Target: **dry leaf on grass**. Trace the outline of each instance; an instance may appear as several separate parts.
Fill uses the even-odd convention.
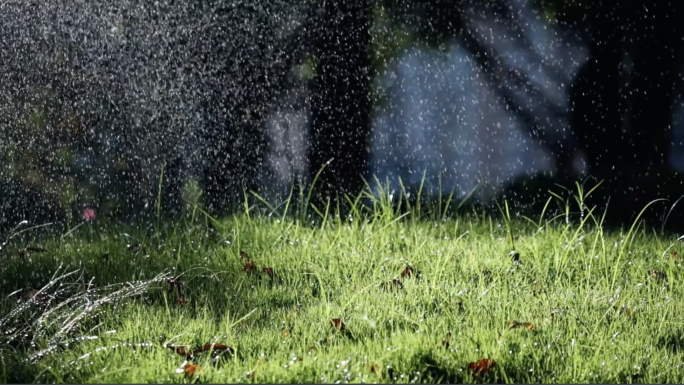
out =
[[[509,326],[509,329],[521,328],[525,328],[533,331],[537,331],[535,325],[529,322],[510,321],[508,322]]]
[[[191,364],[187,361],[184,361],[180,368],[176,369],[176,373],[179,374],[184,374],[188,376],[193,376],[197,369],[198,369],[198,365]]]
[[[331,320],[331,326],[335,329],[342,332],[346,330],[346,326],[345,325],[341,320],[340,318],[335,318]]]
[[[496,361],[490,358],[486,358],[475,362],[470,362],[468,365],[468,370],[472,373],[477,376],[483,376],[490,372],[496,365]]]

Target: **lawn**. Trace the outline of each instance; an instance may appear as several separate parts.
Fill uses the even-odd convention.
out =
[[[603,231],[600,215],[576,205],[555,211],[555,198],[539,218],[517,218],[513,206],[496,219],[476,212],[445,216],[441,211],[391,206],[386,199],[357,207],[349,216],[324,215],[325,208],[302,215],[277,215],[267,208],[250,207],[244,213],[216,221],[196,209],[174,223],[159,219],[146,228],[111,225],[86,224],[60,236],[32,240],[24,233],[9,240],[2,250],[0,381],[129,383],[382,382],[416,383],[431,382],[611,382],[684,383],[683,357],[684,339],[680,244],[675,236],[665,235],[639,225],[619,231]]]

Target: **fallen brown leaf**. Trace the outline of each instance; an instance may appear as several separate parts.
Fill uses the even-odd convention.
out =
[[[331,324],[333,328],[339,331],[345,331],[346,328],[344,323],[342,322],[340,318],[335,318],[331,320]]]
[[[184,367],[185,372],[187,376],[193,376],[195,372],[198,368],[198,365],[188,364],[187,363]]]
[[[187,357],[192,357],[192,352],[186,350],[187,346],[180,346],[172,344],[167,344],[169,345],[165,345],[165,347],[172,350],[177,354]]]
[[[250,261],[251,262],[247,262],[244,266],[244,271],[248,273],[254,273],[258,270],[257,269],[256,265],[252,262]]]
[[[468,370],[472,372],[475,376],[481,376],[485,375],[490,371],[496,366],[496,361],[490,358],[486,358],[475,362],[470,362],[468,365]]]
[[[414,276],[414,270],[411,266],[407,265],[401,272],[401,278],[410,278],[413,274]]]
[[[187,362],[184,362],[180,368],[176,370],[177,375],[178,374],[183,374],[183,373],[188,376],[193,376],[197,369],[198,369],[198,365],[191,364],[186,361]]]
[[[370,363],[372,364],[367,365],[367,369],[372,373],[378,376],[382,375],[381,374],[381,370],[379,365],[375,363]]]
[[[509,322],[509,329],[522,328],[520,327],[526,328],[533,331],[537,331],[535,325],[529,322],[525,322],[513,321],[514,322]]]

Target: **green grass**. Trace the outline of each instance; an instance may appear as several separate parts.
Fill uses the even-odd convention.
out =
[[[250,207],[247,213],[217,221],[210,232],[206,224],[211,220],[196,210],[177,223],[155,222],[150,229],[135,230],[120,226],[102,228],[84,225],[62,238],[45,239],[40,245],[46,252],[28,251],[19,259],[19,250],[31,245],[17,236],[2,251],[0,314],[14,313],[0,321],[1,343],[0,381],[101,383],[254,382],[613,382],[683,383],[684,311],[681,265],[669,254],[682,248],[676,238],[657,234],[638,225],[628,232],[605,233],[600,226],[601,216],[580,205],[582,213],[561,212],[555,219],[549,209],[542,218],[526,220],[511,219],[512,208],[502,204],[503,220],[475,214],[447,218],[440,212],[423,215],[414,206],[404,215],[385,198],[362,207],[357,201],[352,217],[325,216],[326,207],[319,207],[320,216],[269,216],[270,211]],[[191,376],[175,373],[186,359],[163,344],[198,346],[211,343],[225,344],[234,348],[212,363],[210,351],[196,356],[197,371]],[[49,306],[15,299],[14,290],[45,287],[41,301],[52,301]],[[468,371],[468,363],[491,357],[497,365],[481,377]],[[245,273],[239,250],[246,251],[258,269],[256,274]],[[509,327],[511,321],[532,322],[536,330]],[[181,293],[165,280],[181,274]],[[409,265],[421,275],[401,278],[401,271]],[[649,269],[665,272],[667,280],[650,278]],[[343,332],[330,327],[336,317],[346,325]],[[518,251],[522,264],[512,263],[511,249]],[[261,270],[271,266],[277,276],[273,280]],[[396,288],[390,281],[400,279],[404,288]],[[442,343],[451,332],[448,349]]]

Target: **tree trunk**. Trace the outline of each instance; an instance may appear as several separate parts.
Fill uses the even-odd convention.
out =
[[[631,91],[632,99],[630,139],[630,163],[633,169],[637,169],[644,173],[648,172],[655,173],[670,170],[669,159],[671,140],[671,128],[675,89],[682,62],[682,22],[676,18],[680,15],[681,4],[661,4],[656,2],[647,4],[648,13],[644,14],[643,9],[635,11],[632,34],[635,45],[635,56]]]
[[[165,165],[163,175],[162,193],[161,196],[162,199],[161,206],[166,214],[167,213],[172,217],[178,217],[182,212],[183,203],[182,200],[182,190],[183,180],[181,171],[182,159],[178,156],[173,156]]]
[[[611,210],[611,217],[624,225],[631,222],[639,211],[652,199],[666,197],[669,192],[664,188],[667,172],[671,170],[669,163],[672,111],[674,92],[682,61],[681,48],[682,28],[677,16],[682,5],[637,2],[625,3],[616,2],[596,3],[588,14],[594,15],[591,21],[594,35],[590,50],[590,60],[582,70],[573,88],[573,130],[585,151],[589,165],[589,174],[608,184],[603,190],[604,196],[610,197],[616,209]],[[632,60],[634,67],[629,73],[629,87],[619,76],[625,54]],[[627,124],[623,124],[621,110],[626,110]],[[621,108],[625,100],[629,105],[625,108]],[[624,44],[632,44],[627,50]]]
[[[263,162],[263,157],[265,144],[264,135],[261,125],[264,114],[260,111],[252,112],[252,114],[238,107],[237,112],[242,119],[233,119],[225,123],[225,128],[214,129],[214,134],[206,140],[209,145],[205,150],[207,154],[207,158],[204,168],[202,183],[204,195],[204,202],[210,214],[220,216],[234,208],[243,200],[243,193],[257,189],[259,171]],[[253,107],[260,107],[256,102],[247,103],[246,109]]]
[[[619,179],[625,165],[623,150],[627,139],[622,131],[620,66],[624,55],[619,27],[624,13],[622,7],[609,2],[597,2],[586,12],[591,15],[589,21],[592,28],[592,41],[590,47],[590,57],[579,73],[571,89],[572,131],[580,147],[584,150],[587,160],[589,174],[609,184],[613,181]]]
[[[364,188],[363,178],[368,168],[372,108],[369,96],[371,88],[369,46],[370,42],[371,0],[326,0],[325,5],[325,16],[317,34],[316,50],[318,54],[318,64],[316,77],[314,81],[310,159],[309,169],[312,181],[320,170],[325,166],[315,186],[322,195],[335,199],[338,194],[357,194]]]
[[[580,71],[571,91],[573,132],[585,153],[587,158],[589,173],[600,179],[613,179],[622,166],[622,150],[625,139],[621,129],[619,67],[621,56],[621,52],[615,52],[615,46],[609,48],[603,47],[598,49],[602,52],[593,52],[588,62]]]

